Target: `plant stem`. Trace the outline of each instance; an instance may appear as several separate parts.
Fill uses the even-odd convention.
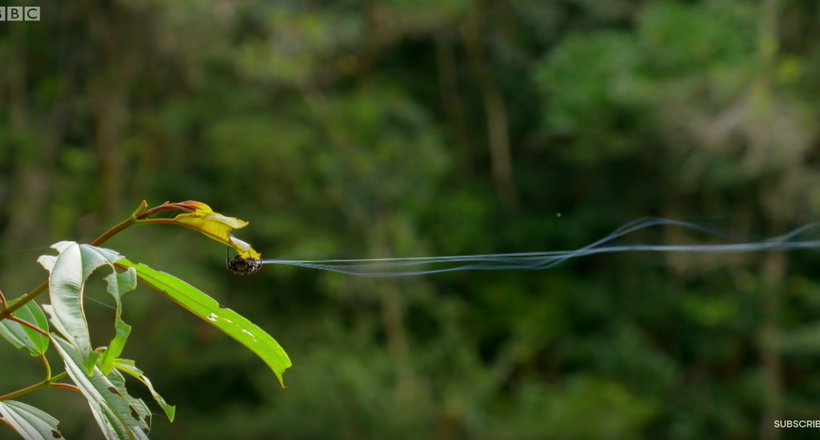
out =
[[[27,327],[28,327],[44,336],[49,337],[50,339],[50,334],[34,325],[26,321],[21,319],[14,316],[9,316],[8,319],[9,319]]]
[[[48,288],[48,280],[47,280],[22,297],[14,304],[8,307],[3,307],[2,311],[0,311],[0,321],[4,320],[21,307],[38,296]],[[98,246],[102,244],[118,233],[130,226],[136,222],[136,217],[132,215],[104,233],[89,244],[94,246]],[[151,216],[156,208],[152,208],[152,210],[148,210],[148,215]],[[5,299],[3,298],[3,305],[5,306]],[[147,213],[142,211],[141,216]]]
[[[83,393],[76,386],[68,384],[60,383],[53,383],[48,386],[51,388],[63,388],[71,390],[81,394]]]
[[[109,239],[115,235],[133,224],[136,220],[134,216],[130,216],[130,217],[126,219],[112,228],[107,231],[89,244],[93,246],[98,246],[102,244]]]
[[[93,246],[99,246],[123,230],[136,223],[140,220],[146,219],[163,212],[177,210],[190,211],[194,209],[182,204],[172,204],[167,202],[149,209],[145,209],[146,204],[144,201],[138,209],[130,216],[101,235],[89,244]],[[6,307],[5,298],[0,294],[0,321],[9,318],[16,311],[24,305],[35,298],[48,288],[48,280],[47,280],[22,297],[13,305]]]
[[[40,358],[43,363],[46,370],[46,377],[47,379],[51,379],[51,369],[47,359],[44,354],[40,354]]]
[[[9,400],[31,392],[41,388],[53,386],[56,381],[61,379],[67,376],[68,372],[63,372],[49,379],[44,380],[36,384],[30,386],[8,394],[0,396],[0,401]]]
[[[0,312],[0,321],[5,319],[9,317],[13,313],[47,289],[48,285],[48,281],[46,280],[38,286],[28,293],[23,296],[17,302],[1,311]]]

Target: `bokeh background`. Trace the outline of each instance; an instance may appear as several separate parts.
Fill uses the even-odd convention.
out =
[[[12,298],[40,283],[46,273],[34,261],[58,240],[89,241],[133,211],[140,202],[198,200],[251,223],[237,234],[269,258],[353,258],[560,250],[582,247],[631,220],[650,215],[690,220],[724,230],[732,241],[758,240],[818,219],[820,198],[820,4],[813,0],[349,0],[331,1],[194,0],[40,1],[41,22],[0,22],[0,288]],[[234,277],[224,268],[225,248],[183,227],[132,228],[106,244],[132,259],[179,276],[256,322],[281,342],[294,361],[283,391],[265,365],[244,348],[145,286],[126,297],[125,320],[135,327],[126,352],[178,410],[174,424],[155,416],[152,438],[221,439],[815,439],[817,429],[774,430],[774,419],[820,419],[820,284],[817,252],[730,254],[603,254],[539,272],[462,272],[401,279],[374,280],[272,265],[251,277]],[[66,439],[100,439],[84,399],[64,390],[44,390],[23,398],[59,417]],[[4,343],[0,345],[0,393],[41,380],[40,362]],[[722,241],[672,227],[656,227],[629,236],[620,243],[717,243]],[[112,311],[92,301],[87,305],[97,345],[111,337]],[[88,295],[106,303],[103,284],[96,280]],[[151,398],[134,382],[133,393]]]

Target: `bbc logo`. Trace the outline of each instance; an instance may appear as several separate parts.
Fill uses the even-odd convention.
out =
[[[0,21],[40,21],[40,7],[31,7],[12,6],[8,7],[0,7]]]

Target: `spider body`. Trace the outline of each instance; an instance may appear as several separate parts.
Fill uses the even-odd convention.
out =
[[[243,258],[239,255],[237,255],[232,259],[227,259],[226,262],[227,267],[233,274],[245,276],[252,274],[258,271],[262,267],[261,261],[253,258]]]

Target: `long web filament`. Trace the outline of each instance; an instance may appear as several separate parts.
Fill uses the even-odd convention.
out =
[[[736,253],[770,251],[784,251],[820,248],[820,240],[798,240],[808,232],[820,229],[820,222],[815,222],[802,226],[784,234],[757,242],[720,244],[660,245],[642,244],[606,245],[616,239],[642,229],[660,225],[674,225],[725,238],[723,234],[702,226],[683,221],[652,217],[647,217],[626,224],[605,237],[579,249],[568,251],[556,251],[424,257],[349,259],[303,260],[266,259],[261,264],[281,264],[328,271],[355,276],[381,278],[411,276],[466,270],[541,270],[555,267],[571,259],[595,254],[629,252],[678,252],[701,253]]]

